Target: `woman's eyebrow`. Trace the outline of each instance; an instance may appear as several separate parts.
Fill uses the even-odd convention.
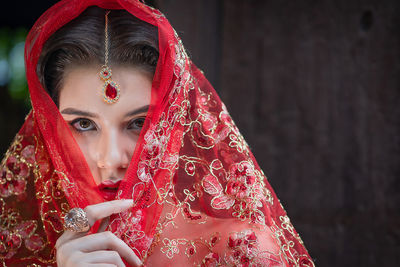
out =
[[[125,117],[128,117],[133,116],[137,114],[143,113],[148,111],[149,107],[149,105],[144,105],[146,106],[143,106],[139,108],[133,110],[125,114]]]
[[[73,108],[66,108],[60,112],[63,114],[74,115],[83,116],[87,117],[98,118],[98,115],[90,112]]]

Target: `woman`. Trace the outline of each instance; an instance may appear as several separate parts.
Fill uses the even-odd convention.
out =
[[[1,219],[0,253],[5,266],[125,266],[192,266],[313,266],[313,263],[280,203],[228,113],[212,87],[187,56],[180,40],[164,16],[159,12],[136,0],[66,0],[58,3],[41,16],[28,35],[25,54],[27,74],[33,109],[2,162],[0,193],[2,206]]]

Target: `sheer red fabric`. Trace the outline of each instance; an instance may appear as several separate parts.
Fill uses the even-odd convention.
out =
[[[83,207],[104,201],[100,195],[82,153],[56,106],[39,81],[36,70],[42,47],[48,38],[61,27],[78,16],[88,7],[95,5],[105,9],[124,9],[138,18],[157,27],[158,31],[160,55],[152,86],[152,97],[149,111],[129,167],[118,191],[117,199],[132,198],[136,205],[128,211],[112,216],[108,229],[128,244],[147,266],[191,266],[314,266],[303,244],[245,141],[213,88],[187,55],[181,41],[163,14],[137,0],[68,0],[59,2],[43,14],[34,25],[26,40],[25,54],[26,70],[33,110],[28,116],[1,164],[0,197],[1,206],[0,229],[0,253],[2,261],[8,266],[47,266],[56,264],[54,246],[56,241],[63,231],[62,224],[65,213],[72,207]],[[97,232],[96,224],[90,231]]]

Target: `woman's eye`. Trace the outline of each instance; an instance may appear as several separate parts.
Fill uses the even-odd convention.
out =
[[[141,130],[144,124],[145,120],[145,118],[138,118],[133,120],[129,123],[128,128],[130,130]]]
[[[71,125],[78,131],[82,131],[80,132],[94,130],[95,128],[94,124],[91,120],[85,119],[78,119],[71,122]]]

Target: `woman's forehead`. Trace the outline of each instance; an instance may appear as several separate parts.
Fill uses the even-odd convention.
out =
[[[114,103],[105,103],[103,93],[104,82],[99,75],[99,68],[91,66],[72,68],[66,72],[60,94],[59,103],[59,107],[60,111],[67,109],[83,110],[101,116],[105,116],[117,118],[122,117],[133,110],[150,105],[151,90],[152,82],[151,77],[146,72],[136,68],[124,67],[113,67],[113,80],[119,84],[120,92],[120,98]]]

